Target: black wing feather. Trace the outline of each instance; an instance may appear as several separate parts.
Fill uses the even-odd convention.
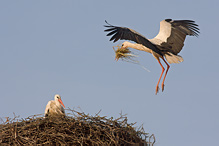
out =
[[[110,39],[110,41],[113,41],[114,43],[119,40],[130,40],[135,42],[139,44],[141,44],[148,48],[149,48],[153,51],[161,55],[162,55],[158,48],[149,41],[149,40],[139,33],[133,30],[126,27],[122,27],[114,26],[110,24],[106,21],[105,22],[109,25],[105,25],[103,26],[109,28],[103,31],[108,32],[110,32],[106,35],[109,36],[113,36]]]
[[[170,24],[171,28],[169,28],[169,26],[161,21],[160,27],[161,26],[159,34],[153,39],[156,40],[160,40],[164,41],[160,44],[158,44],[160,50],[168,51],[176,55],[182,50],[186,36],[186,35],[195,36],[197,37],[200,34],[199,29],[197,24],[195,24],[195,21],[189,20],[178,20],[167,19],[163,20]],[[166,38],[159,35],[161,34],[165,34],[165,31],[162,29],[168,29],[170,32],[170,37],[167,33]]]
[[[199,31],[198,25],[194,23],[196,22],[195,21],[189,20],[176,20],[172,21],[172,20],[170,21],[166,19],[166,21],[171,23],[172,26],[176,28],[181,30],[182,31],[187,35],[196,36],[196,37],[198,36],[200,32]],[[180,28],[181,27],[183,28]]]

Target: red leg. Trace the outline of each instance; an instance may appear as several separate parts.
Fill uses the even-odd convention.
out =
[[[162,72],[158,81],[156,88],[156,93],[154,94],[157,94],[159,90],[159,83],[162,77],[163,73],[165,69],[162,65],[159,59],[158,58],[158,62],[162,68]]]
[[[170,67],[168,63],[166,62],[164,58],[162,58],[165,63],[166,63],[167,67],[166,73],[165,73],[162,84],[161,83],[162,89],[163,92],[164,90],[164,82],[168,71]]]

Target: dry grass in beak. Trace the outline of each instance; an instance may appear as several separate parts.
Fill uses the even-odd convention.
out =
[[[133,63],[138,63],[138,61],[131,59],[134,57],[138,57],[136,55],[132,54],[132,52],[127,48],[121,48],[123,47],[118,45],[116,46],[113,47],[113,48],[115,52],[115,60],[117,60],[118,61],[121,57],[121,59],[129,62],[130,61]],[[117,50],[114,48],[115,47],[117,47]]]
[[[116,45],[118,46],[114,46],[113,49],[114,49],[115,53],[115,60],[117,61],[121,58],[122,61],[124,61],[140,65],[143,69],[149,72],[151,71],[149,70],[145,67],[140,64],[139,61],[138,61],[134,58],[138,57],[138,56],[132,53],[128,48],[123,48],[122,46]],[[117,50],[114,48],[114,47],[118,47],[117,48]]]

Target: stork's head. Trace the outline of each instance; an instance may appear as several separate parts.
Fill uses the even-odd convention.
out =
[[[65,109],[65,107],[61,99],[61,96],[57,94],[56,94],[54,98],[57,103],[57,101],[62,105]]]
[[[122,42],[122,47],[120,47],[125,49],[128,48],[130,43],[126,41],[123,43]]]

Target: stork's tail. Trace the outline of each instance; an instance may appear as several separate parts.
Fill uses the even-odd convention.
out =
[[[173,63],[178,63],[183,62],[183,58],[181,56],[172,54],[173,53],[167,52],[169,53],[164,55],[166,59],[170,64]]]

